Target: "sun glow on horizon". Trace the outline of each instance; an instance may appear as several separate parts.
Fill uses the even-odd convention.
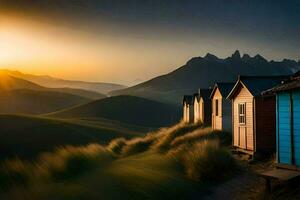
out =
[[[4,68],[21,71],[26,73],[41,74],[49,75],[61,78],[70,79],[113,82],[125,84],[130,83],[128,80],[145,79],[159,74],[169,72],[165,69],[160,69],[158,63],[166,63],[165,66],[172,66],[175,62],[165,56],[155,49],[151,41],[143,41],[137,42],[124,37],[118,37],[114,35],[104,34],[100,32],[87,32],[80,29],[73,29],[55,25],[50,23],[42,23],[18,17],[5,15],[0,15],[0,68]],[[168,45],[162,42],[160,48],[164,51],[170,51]],[[144,56],[137,55],[143,52]],[[157,68],[149,68],[151,65]],[[146,67],[148,70],[141,70]],[[160,59],[163,55],[165,59]]]

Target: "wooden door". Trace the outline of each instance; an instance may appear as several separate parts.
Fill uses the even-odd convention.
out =
[[[245,149],[247,148],[246,131],[246,127],[244,126],[239,126],[239,135],[238,142],[239,142],[238,146],[241,148]]]

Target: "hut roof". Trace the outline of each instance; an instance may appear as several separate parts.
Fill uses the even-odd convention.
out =
[[[258,96],[262,95],[262,92],[275,86],[279,84],[281,81],[286,79],[288,77],[286,76],[239,76],[239,77],[233,88],[226,98],[231,99],[236,90],[240,84],[241,84],[246,87],[253,96]]]
[[[183,100],[183,105],[184,103],[185,102],[190,105],[194,103],[193,102],[194,99],[192,95],[184,95]]]
[[[214,94],[217,89],[218,88],[222,96],[226,98],[234,86],[236,84],[232,82],[227,82],[221,83],[223,82],[218,82],[216,83],[215,84],[215,85],[211,93],[210,98],[212,98]]]
[[[272,88],[263,92],[264,95],[273,94],[277,92],[292,90],[296,89],[300,89],[300,71],[294,74],[294,75],[287,79],[283,81],[279,84]]]
[[[200,97],[203,98],[204,101],[206,101],[210,99],[210,95],[212,91],[212,89],[200,89]]]

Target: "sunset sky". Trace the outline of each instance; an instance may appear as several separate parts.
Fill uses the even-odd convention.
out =
[[[245,0],[239,1],[229,0],[225,1],[217,0],[163,0],[64,0],[0,0],[0,68],[7,68],[35,74],[46,74],[61,78],[120,83],[130,85],[143,81],[168,72],[182,66],[190,57],[203,56],[209,52],[221,57],[228,57],[234,50],[238,49],[243,53],[254,55],[258,53],[269,59],[281,60],[285,58],[300,60],[300,1],[271,1]]]

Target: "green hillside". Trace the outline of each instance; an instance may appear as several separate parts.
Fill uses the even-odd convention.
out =
[[[105,95],[95,92],[80,89],[66,88],[46,88],[26,80],[25,80],[8,75],[4,72],[0,72],[0,113],[8,113],[37,114],[42,114],[46,113],[53,112],[71,107],[98,99],[102,99],[106,97]]]
[[[115,96],[117,97],[112,97],[94,101],[89,103],[77,106],[76,107],[53,113],[46,115],[48,116],[60,118],[103,118],[120,121],[125,123],[148,127],[157,127],[166,126],[176,122],[179,120],[179,108],[174,106],[138,97],[130,96]]]
[[[90,99],[70,94],[59,92],[44,91],[40,91],[24,89],[18,89],[20,90],[4,91],[0,91],[0,113],[12,113],[35,114],[40,114],[52,112],[56,111],[77,105],[91,101]]]
[[[124,137],[129,138],[138,135],[146,130],[142,128],[133,126],[118,124],[114,125],[114,122],[105,120],[101,123],[85,123],[84,121],[58,120],[30,116],[10,115],[0,115],[0,125],[1,129],[0,134],[0,159],[16,156],[23,158],[33,158],[42,152],[52,150],[56,147],[69,144],[74,145],[80,145],[97,142],[98,143],[105,143],[116,137]]]

